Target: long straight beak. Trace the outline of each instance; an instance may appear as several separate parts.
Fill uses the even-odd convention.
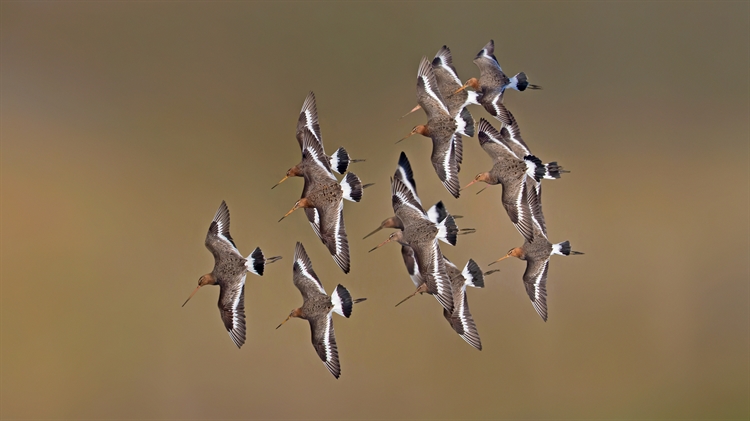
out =
[[[365,239],[370,236],[381,230],[383,227],[381,226],[379,227],[370,233],[366,235],[366,236],[362,238]]]
[[[488,266],[503,260],[511,256],[509,255],[507,255],[499,259],[488,264]]]
[[[466,189],[475,183],[479,181],[479,180],[476,179],[474,180],[461,189],[461,190],[465,190]]]
[[[405,137],[401,139],[394,143],[397,143],[395,144],[399,143],[404,140],[415,134],[413,131],[412,133],[411,133]]]
[[[196,292],[200,289],[201,285],[199,285],[190,295],[187,300],[183,303],[182,307],[189,301]]]
[[[281,221],[288,216],[297,209],[299,208],[299,202],[297,202],[292,209],[285,214],[278,222],[282,222]]]
[[[463,86],[454,92],[455,93],[457,93],[465,89],[469,86],[468,84],[464,84]]]
[[[414,112],[420,109],[421,109],[421,105],[418,105],[415,107],[410,111],[404,115],[399,118],[398,120],[400,120]]]
[[[399,305],[416,295],[419,291],[419,289],[417,289],[414,293],[408,296],[395,305],[395,307],[399,306]]]
[[[291,318],[291,313],[283,322],[276,327],[277,330],[279,328]]]
[[[282,183],[290,177],[286,176],[282,179],[271,188],[272,189],[273,189],[277,186]]]
[[[485,187],[481,189],[476,193],[477,195],[485,190],[486,190],[487,187]]]
[[[394,237],[389,237],[389,238],[377,246],[370,250],[368,251],[371,252],[386,244],[391,241],[391,239]]]

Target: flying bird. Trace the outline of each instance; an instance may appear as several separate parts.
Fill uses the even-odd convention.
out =
[[[318,276],[313,269],[312,264],[302,244],[297,241],[295,250],[293,268],[293,283],[301,293],[303,298],[303,305],[291,311],[289,315],[276,329],[280,327],[291,318],[302,318],[309,322],[311,330],[312,343],[319,357],[334,377],[339,378],[341,372],[337,345],[333,326],[332,313],[335,312],[349,319],[352,312],[353,304],[365,301],[367,298],[352,299],[350,294],[346,288],[339,284],[331,295],[327,295]]]
[[[198,285],[185,302],[183,307],[200,288],[206,285],[218,285],[220,289],[218,304],[222,320],[233,342],[239,348],[246,342],[246,329],[244,305],[244,288],[247,271],[263,276],[265,265],[280,260],[280,256],[265,258],[260,248],[256,248],[249,256],[243,257],[238,250],[229,232],[230,220],[228,207],[223,200],[210,225],[205,242],[205,247],[213,254],[215,261],[214,269],[209,273],[200,277]]]

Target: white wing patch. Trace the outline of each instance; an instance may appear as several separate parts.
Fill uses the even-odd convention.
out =
[[[537,276],[534,281],[534,300],[532,300],[532,304],[539,314],[542,315],[543,311],[539,302],[541,297],[541,284],[549,262],[549,259],[544,262],[544,265],[540,269]]]
[[[465,135],[465,130],[467,126],[465,120],[461,117],[461,113],[460,112],[455,116],[454,120],[456,124],[457,127],[456,132]]]
[[[326,319],[325,332],[323,338],[324,347],[325,349],[326,359],[324,363],[327,367],[333,374],[335,361],[334,361],[331,344],[332,317],[332,311],[326,315]]]
[[[400,166],[399,166],[397,170],[401,176],[400,177],[400,178],[403,183],[412,193],[417,202],[421,205],[421,201],[418,196],[415,187],[408,181],[408,177],[407,174],[404,169]]]
[[[321,237],[320,230],[320,217],[318,212],[316,208],[308,208],[311,209],[314,214],[314,221],[310,222],[311,225],[314,231],[319,238]]]
[[[435,224],[438,224],[438,217],[439,217],[438,213],[436,209],[436,205],[433,205],[427,212],[427,218],[432,222]]]
[[[425,87],[425,91],[429,96],[433,98],[435,102],[439,104],[442,110],[444,110],[446,114],[450,114],[447,108],[441,99],[436,95],[434,87],[431,86],[427,77],[421,75],[419,76],[423,82]]]
[[[462,275],[465,281],[462,287],[463,290],[465,291],[466,286],[469,285],[474,286],[473,283],[473,277],[470,272],[468,262],[467,264],[462,271],[461,275]]]
[[[424,211],[421,209],[419,209],[413,205],[409,199],[402,192],[398,191],[395,194],[403,205],[407,206],[413,209],[419,213],[423,215],[424,215]]]
[[[330,179],[336,180],[335,176],[332,173],[324,164],[324,160],[328,161],[329,159],[328,155],[319,156],[313,148],[306,148],[306,151],[310,154],[314,161],[326,174]],[[322,145],[321,148],[322,150]]]
[[[485,133],[492,142],[493,143],[502,146],[504,150],[505,150],[513,156],[515,156],[519,159],[522,159],[522,157],[517,157],[517,156],[506,144],[495,137],[486,132],[482,132]]]
[[[341,224],[343,212],[343,200],[340,200],[337,214],[335,222],[334,233],[335,245],[336,251],[336,255],[340,254],[343,248],[342,243]]]
[[[327,295],[323,287],[311,274],[303,259],[297,259],[296,262],[300,269],[300,273],[306,280],[308,282],[314,285],[322,294]]]
[[[440,255],[439,246],[437,240],[434,240],[431,249],[433,264],[432,271],[433,271],[432,275],[436,282],[437,291],[440,296],[445,292],[444,284],[445,280],[441,275],[439,269],[439,261]]]
[[[232,303],[232,327],[228,332],[233,342],[239,347],[243,345],[244,340],[240,335],[241,332],[236,332],[240,327],[242,321],[238,310],[238,307],[244,295],[243,290],[245,284],[246,276],[243,275],[235,290],[232,292],[235,297]]]
[[[311,113],[309,109],[305,109],[307,110],[304,110],[305,118],[305,125],[313,135],[317,141],[321,144],[321,148],[322,146],[322,141],[319,137],[314,127],[313,122],[314,115]]]
[[[477,105],[481,105],[478,101],[478,95],[476,91],[468,91],[469,90],[466,91],[468,95],[466,101],[463,106],[465,107],[466,106],[472,104]]]
[[[455,82],[460,86],[463,85],[463,84],[451,67],[445,64],[445,62],[441,56],[440,58],[440,67],[442,68],[450,74]]]

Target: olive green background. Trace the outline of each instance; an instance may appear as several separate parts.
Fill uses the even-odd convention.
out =
[[[197,419],[220,418],[307,419],[663,419],[747,419],[749,412],[749,92],[750,8],[745,2],[344,3],[340,2],[3,2],[1,8],[2,261],[0,415],[3,419]],[[436,301],[425,294],[394,309],[394,304],[413,291],[396,245],[366,252],[387,237],[387,230],[364,241],[362,237],[392,213],[389,182],[401,150],[410,157],[423,204],[443,200],[462,226],[478,229],[443,252],[461,268],[470,257],[483,267],[523,242],[500,205],[500,185],[476,195],[474,186],[454,200],[439,182],[430,163],[430,141],[418,136],[393,144],[426,118],[422,112],[396,120],[414,106],[418,61],[448,44],[462,80],[479,74],[471,60],[489,39],[495,39],[497,59],[510,75],[523,71],[544,90],[506,93],[505,103],[517,118],[531,151],[545,161],[557,161],[572,172],[545,184],[544,208],[551,242],[568,241],[585,256],[553,257],[549,273],[549,321],[545,324],[533,310],[520,280],[526,264],[515,259],[501,262],[483,290],[469,289],[469,300],[485,350],[476,352],[449,328]],[[374,182],[361,202],[344,205],[353,271],[344,276],[299,212],[276,223],[300,196],[301,178],[269,190],[300,157],[294,133],[301,104],[310,89],[316,93],[323,140],[329,154],[343,144],[353,157],[367,159],[351,168],[365,183]],[[266,254],[284,256],[261,277],[248,275],[246,289],[248,343],[239,351],[225,332],[216,307],[218,288],[204,288],[183,308],[179,307],[214,261],[203,243],[209,223],[222,199],[230,206],[232,235],[244,255],[260,245]],[[273,330],[302,299],[290,280],[294,242],[304,243],[327,291],[340,283],[367,302],[357,305],[350,319],[334,316],[343,376],[335,381],[313,351],[307,321],[295,320]],[[475,138],[465,138],[461,185],[492,165]],[[490,116],[476,105],[470,109],[476,119]]]

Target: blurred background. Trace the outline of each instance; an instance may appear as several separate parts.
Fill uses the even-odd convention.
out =
[[[7,419],[199,419],[218,418],[315,419],[745,418],[749,417],[749,91],[750,8],[746,2],[468,3],[221,2],[3,2],[1,12],[2,259],[0,416]],[[469,289],[469,302],[485,348],[480,352],[467,345],[444,321],[439,303],[425,294],[394,309],[394,304],[414,290],[395,244],[367,253],[388,236],[387,230],[362,241],[391,211],[389,180],[402,150],[410,157],[423,204],[443,200],[460,225],[478,230],[442,251],[460,267],[473,257],[483,268],[523,241],[501,207],[499,185],[476,196],[474,186],[454,200],[441,185],[429,161],[431,141],[418,136],[393,144],[426,118],[421,111],[396,120],[414,106],[417,67],[422,56],[433,57],[443,44],[450,46],[461,79],[479,76],[471,59],[493,38],[497,57],[507,74],[523,71],[544,90],[507,93],[505,98],[534,154],[571,170],[562,179],[545,183],[545,213],[551,242],[568,241],[585,256],[552,258],[548,284],[549,321],[544,324],[531,306],[521,280],[526,264],[516,259],[503,261],[482,290]],[[303,182],[297,178],[269,190],[301,156],[294,134],[301,103],[311,89],[315,93],[326,152],[344,145],[353,157],[367,160],[350,168],[366,183],[374,182],[360,203],[345,203],[345,214],[352,258],[352,273],[343,275],[300,212],[276,223],[299,197]],[[232,235],[243,255],[260,246],[267,255],[284,256],[261,277],[248,275],[246,287],[247,343],[238,351],[223,326],[216,305],[219,288],[204,288],[183,308],[179,307],[214,262],[203,243],[209,225],[222,199],[230,206]],[[343,376],[334,380],[311,347],[308,323],[297,319],[273,330],[302,300],[291,279],[294,242],[304,243],[327,291],[339,283],[368,302],[357,305],[350,320],[334,316]],[[475,138],[465,138],[461,186],[492,165]],[[475,119],[490,117],[481,107],[471,107]]]

